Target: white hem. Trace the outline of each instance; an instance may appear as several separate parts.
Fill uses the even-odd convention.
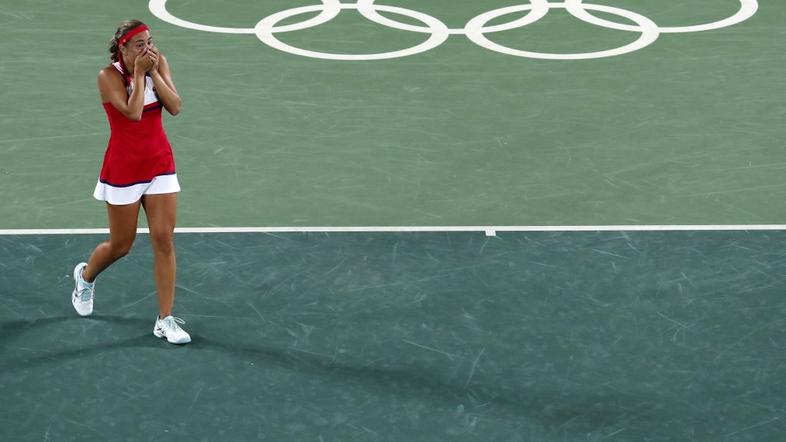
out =
[[[156,177],[150,182],[136,184],[124,187],[117,187],[104,183],[99,180],[96,185],[93,196],[98,200],[106,202],[113,205],[125,205],[133,203],[141,199],[142,195],[174,193],[181,190],[176,173],[169,175],[161,175]]]

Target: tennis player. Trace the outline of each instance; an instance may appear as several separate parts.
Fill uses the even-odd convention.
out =
[[[102,103],[108,118],[111,133],[99,178],[94,193],[95,198],[105,202],[108,214],[109,239],[96,247],[87,261],[77,264],[73,272],[75,287],[72,294],[72,304],[79,315],[87,316],[93,313],[95,281],[99,274],[120,258],[128,254],[135,240],[140,205],[144,210],[147,218],[154,257],[154,276],[158,300],[159,313],[152,334],[174,344],[184,344],[191,341],[190,335],[179,326],[185,321],[172,315],[175,295],[176,259],[173,238],[176,219],[176,195],[180,190],[172,150],[162,125],[162,108],[172,115],[177,115],[181,108],[181,100],[175,87],[167,60],[154,45],[149,28],[139,20],[128,20],[120,25],[110,43],[111,64],[99,71],[97,83]]]

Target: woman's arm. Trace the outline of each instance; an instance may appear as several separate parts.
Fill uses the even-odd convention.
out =
[[[167,111],[173,116],[178,114],[181,108],[181,100],[174,85],[167,59],[162,54],[152,51],[157,54],[157,59],[151,72],[151,76],[157,93],[160,100]]]
[[[148,64],[152,67],[152,61],[148,59],[148,63],[141,59],[136,61],[133,79],[134,87],[132,94],[128,96],[124,82],[119,72],[112,68],[108,68],[102,69],[99,73],[97,83],[102,102],[109,103],[129,119],[136,121],[141,120],[144,104],[145,74],[145,68]]]
[[[109,69],[103,69],[99,72],[98,79],[98,86],[102,102],[109,103],[129,119],[136,121],[141,120],[144,100],[144,75],[134,75],[133,79],[134,85],[134,90],[129,97],[120,74]]]

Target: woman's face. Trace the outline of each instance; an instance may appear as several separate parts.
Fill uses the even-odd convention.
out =
[[[127,65],[133,65],[137,57],[145,55],[149,49],[154,48],[153,40],[149,31],[144,31],[135,35],[123,46],[121,48]]]

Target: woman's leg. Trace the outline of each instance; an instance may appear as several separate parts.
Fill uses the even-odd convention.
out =
[[[142,203],[147,217],[151,243],[154,254],[154,272],[160,312],[158,317],[163,318],[172,315],[175,293],[176,267],[176,258],[173,238],[176,221],[176,193],[165,194],[143,195]]]
[[[115,205],[107,204],[110,234],[109,240],[98,245],[90,256],[87,266],[82,273],[84,280],[92,283],[99,274],[117,260],[129,253],[135,239],[140,201],[127,205]]]

